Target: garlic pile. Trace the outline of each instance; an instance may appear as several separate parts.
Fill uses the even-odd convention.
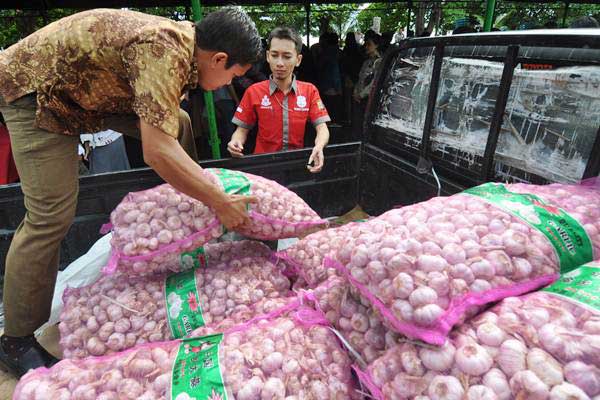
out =
[[[450,338],[441,348],[402,343],[391,349],[369,366],[368,373],[374,386],[371,389],[377,399],[452,400],[507,400],[511,399],[552,400],[587,400],[600,398],[600,312],[594,312],[580,304],[542,292],[508,298],[489,310],[469,321],[451,333]]]
[[[91,355],[99,356],[124,350],[143,343],[169,340],[173,338],[169,323],[169,317],[174,318],[181,314],[183,301],[200,311],[205,325],[217,324],[226,319],[239,323],[247,321],[256,315],[264,314],[281,305],[279,298],[290,294],[290,282],[282,273],[282,266],[273,264],[265,245],[250,241],[220,243],[207,246],[209,266],[196,269],[194,273],[198,298],[187,291],[183,297],[171,292],[170,307],[166,307],[165,275],[142,277],[119,275],[106,276],[89,286],[67,290],[63,298],[65,306],[61,314],[59,329],[61,336],[60,342],[65,358],[81,358]]]
[[[335,266],[345,273],[352,282],[375,306],[394,330],[433,344],[442,344],[452,327],[477,311],[478,306],[539,288],[555,280],[559,271],[559,260],[549,240],[539,231],[515,215],[472,195],[459,194],[449,197],[439,197],[417,204],[390,211],[373,220],[353,226],[332,260],[326,259],[325,266]],[[559,206],[570,214],[580,225],[591,241],[586,258],[576,266],[591,260],[593,255],[600,255],[600,193],[597,188],[557,184],[544,186],[518,184],[505,186],[510,191],[535,194],[550,204],[541,206],[551,213],[556,213]],[[504,200],[504,206],[517,208],[523,217],[532,220],[539,217],[531,214],[533,206],[524,206],[515,201]],[[394,228],[383,225],[373,225],[373,221],[383,221]],[[567,230],[558,227],[560,235]]]
[[[358,353],[363,361],[367,363],[371,362],[383,354],[386,349],[395,346],[400,335],[384,327],[381,318],[369,304],[361,298],[343,278],[333,276],[312,291],[317,301],[317,305],[332,325],[344,339],[352,349]]]
[[[294,267],[299,278],[293,287],[298,289],[307,288],[314,288],[325,281],[330,276],[339,275],[338,271],[334,268],[326,266],[323,261],[326,256],[332,256],[335,252],[344,242],[348,235],[356,233],[360,222],[354,222],[339,227],[322,230],[311,234],[300,240],[284,250],[277,253],[277,256],[286,261],[287,264]],[[378,229],[375,227],[389,227],[388,223],[376,220],[372,220],[369,225],[369,230]]]
[[[111,263],[106,272],[113,272],[118,268],[133,274],[141,275],[169,271],[177,272],[181,270],[179,254],[190,251],[223,234],[223,229],[212,210],[199,201],[179,192],[166,183],[148,190],[129,193],[111,214],[111,222],[113,226],[113,236],[111,242],[113,253]],[[318,226],[326,226],[327,222],[323,220],[296,194],[273,181],[250,174],[222,169],[205,169],[205,175],[215,184],[227,189],[231,178],[236,186],[232,193],[243,193],[258,197],[258,203],[249,205],[250,224],[239,228],[239,232],[250,238],[269,240],[299,236]]]
[[[360,398],[352,379],[350,360],[340,347],[335,336],[327,327],[319,325],[319,319],[312,316],[316,311],[299,309],[290,316],[261,321],[227,331],[218,347],[218,360],[225,391],[229,400],[293,400],[308,399],[331,400]],[[21,379],[15,391],[13,400],[171,400],[172,373],[181,342],[172,341],[147,344],[127,351],[102,357],[91,357],[81,360],[63,360],[51,368],[31,371]],[[180,394],[177,399],[193,397]],[[202,328],[208,333],[212,333],[210,329]],[[199,369],[206,364],[198,364]],[[216,395],[210,398],[223,398]]]

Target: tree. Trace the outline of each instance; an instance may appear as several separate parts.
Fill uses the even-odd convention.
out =
[[[406,25],[408,10],[405,4],[382,4],[372,3],[361,11],[357,18],[358,22],[358,27],[361,32],[366,32],[372,25],[373,17],[381,17],[381,32],[385,32],[389,31],[394,32],[405,27]]]

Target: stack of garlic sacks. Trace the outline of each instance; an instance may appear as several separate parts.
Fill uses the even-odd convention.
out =
[[[392,210],[366,222],[315,233],[282,252],[280,257],[304,268],[303,281],[329,320],[353,350],[359,377],[374,398],[431,400],[456,399],[600,399],[600,312],[596,296],[595,303],[541,290],[568,271],[600,257],[600,195],[598,188],[582,185],[515,185],[492,186],[492,191],[526,194],[536,207],[544,209],[556,236],[565,243],[581,240],[580,248],[564,247],[579,255],[569,261],[555,250],[549,239],[535,226],[544,223],[531,204],[514,201],[503,193],[501,204],[495,204],[474,193],[463,193]],[[560,227],[570,227],[571,239],[561,237],[567,230]],[[591,283],[599,281],[600,270],[593,273]]]
[[[91,285],[66,291],[59,329],[65,359],[51,368],[31,371],[22,378],[13,395],[16,400],[66,399],[79,400],[141,399],[214,400],[289,399],[357,399],[361,397],[352,374],[351,360],[331,330],[324,314],[308,306],[292,292],[291,270],[262,243],[249,240],[234,242],[214,242],[224,232],[211,210],[166,184],[142,192],[130,193],[111,214],[113,255],[103,277]],[[272,181],[249,174],[234,171],[208,169],[207,176],[227,192],[255,195],[259,203],[250,205],[251,224],[240,231],[249,238],[271,240],[302,235],[327,224],[297,195]]]
[[[194,270],[207,324],[194,330],[191,336],[225,333],[218,349],[224,387],[199,399],[352,399],[357,398],[435,400],[450,399],[600,399],[600,310],[583,296],[569,298],[570,285],[597,285],[600,269],[594,264],[582,265],[600,257],[600,195],[594,187],[567,185],[538,186],[518,184],[501,187],[512,194],[497,204],[473,192],[440,198],[390,211],[368,221],[312,233],[274,257],[256,244],[237,244],[241,258],[222,256],[231,252],[207,245],[209,276]],[[194,248],[189,243],[165,244],[166,253],[155,253],[130,221],[120,239],[131,236],[137,250],[128,247],[115,269],[125,272],[126,280],[74,290],[72,300],[67,294],[65,317],[61,326],[65,346],[74,358],[49,371],[31,373],[21,381],[15,399],[41,399],[51,392],[57,399],[193,399],[194,395],[175,394],[172,371],[178,366],[180,343],[175,341],[165,314],[183,304],[164,297],[164,281],[152,282],[155,272],[183,270],[180,255]],[[551,242],[537,227],[543,222],[535,210],[541,208],[561,218],[556,237],[568,228],[581,242],[572,259],[556,252]],[[252,228],[262,240],[264,232],[283,232],[292,230],[276,219],[286,215],[277,207],[271,219],[258,215],[254,221],[273,224],[268,229]],[[294,235],[323,223],[315,217],[305,219],[293,217]],[[202,235],[218,235],[210,221],[202,226]],[[526,202],[510,201],[515,193],[535,195]],[[256,277],[252,284],[240,279],[236,268],[245,268],[244,277]],[[556,280],[565,288],[541,290]],[[129,205],[117,211],[115,218],[132,211]],[[351,368],[360,380],[360,387],[351,379]],[[328,324],[332,327],[347,351],[343,351]],[[139,202],[154,201],[146,192]],[[291,268],[277,270],[282,263]]]

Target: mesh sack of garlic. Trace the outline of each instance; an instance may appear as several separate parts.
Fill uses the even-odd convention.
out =
[[[185,269],[181,262],[182,254],[193,252],[210,240],[221,236],[225,232],[212,210],[201,202],[178,191],[167,183],[154,188],[138,192],[129,193],[111,214],[111,223],[105,229],[112,228],[113,234],[111,241],[112,252],[109,262],[103,272],[110,274],[118,270],[137,275],[143,275],[161,272],[178,272]],[[213,183],[229,194],[248,195],[256,196],[257,204],[250,204],[248,212],[251,222],[236,230],[250,239],[273,240],[304,235],[310,231],[327,225],[327,221],[320,218],[298,195],[273,181],[262,177],[238,171],[223,169],[205,169],[205,176]]]
[[[61,314],[59,328],[63,355],[68,358],[83,358],[91,355],[98,356],[117,352],[145,343],[181,338],[200,326],[216,324],[225,320],[240,323],[275,309],[282,305],[283,297],[289,296],[291,283],[284,274],[281,261],[273,257],[269,249],[262,243],[251,241],[225,242],[208,245],[201,266],[185,272],[144,276],[131,276],[120,274],[105,276],[93,284],[85,287],[66,290],[63,296],[64,308]]]
[[[510,296],[517,296],[547,285],[557,279],[559,275],[600,256],[600,189],[590,184],[572,185],[554,184],[545,186],[518,184],[506,185],[489,183],[446,198],[442,197],[387,212],[375,219],[352,227],[333,257],[325,259],[325,267],[336,267],[381,314],[390,328],[409,337],[441,346],[451,329],[483,306]],[[383,224],[373,225],[373,221],[386,222],[392,229]]]
[[[448,341],[441,348],[408,342],[398,344],[372,363],[365,371],[358,370],[360,378],[377,400],[411,399],[416,400],[526,400],[596,400],[600,398],[600,264],[595,261],[563,275],[558,281],[543,290],[518,297],[506,298],[494,307],[470,320],[452,332]]]
[[[373,361],[383,354],[386,349],[395,346],[400,335],[385,327],[378,312],[345,280],[338,276],[332,276],[313,290],[300,290],[299,295],[307,301],[313,301],[315,306],[324,313],[355,361],[361,365],[365,365]]]
[[[343,243],[347,236],[356,232],[356,227],[363,222],[354,222],[335,228],[324,229],[306,236],[286,249],[277,252],[277,256],[293,269],[298,278],[294,284],[295,289],[315,288],[320,284],[324,282],[331,276],[340,275],[336,268],[325,265],[323,262],[326,256],[332,256],[336,249]],[[374,230],[379,224],[382,228],[390,226],[386,222],[373,220],[369,225],[369,230]]]
[[[317,400],[360,399],[360,394],[352,377],[350,360],[329,328],[322,313],[306,307],[295,301],[269,315],[257,317],[246,323],[229,328],[220,334],[208,327],[198,328],[195,333],[205,335],[187,339],[144,344],[135,348],[109,355],[78,360],[64,360],[49,369],[42,368],[31,371],[19,381],[13,400],[71,399],[94,400],[225,400],[280,399],[293,400],[306,399]]]

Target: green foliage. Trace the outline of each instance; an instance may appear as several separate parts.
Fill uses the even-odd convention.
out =
[[[358,16],[358,31],[365,32],[372,27],[373,17],[381,17],[381,24],[380,31],[385,32],[389,31],[394,32],[405,27],[407,20],[408,10],[405,4],[390,4],[372,3],[369,6],[362,10]]]
[[[336,32],[342,40],[346,33],[352,31],[364,32],[369,29],[375,16],[381,17],[381,32],[401,30],[406,26],[408,10],[406,3],[322,4],[311,4],[311,18],[310,35],[318,37],[322,29]],[[564,2],[537,4],[533,1],[529,3],[514,3],[508,0],[497,0],[495,27],[506,27],[510,29],[519,29],[524,23],[532,27],[542,27],[547,24],[555,23],[558,27],[562,27],[564,12]],[[0,31],[0,48],[6,48],[32,32],[53,21],[76,12],[71,9],[53,9],[45,12],[34,10],[0,10],[0,21],[3,27]],[[306,35],[306,15],[304,6],[296,4],[275,4],[264,6],[245,6],[244,8],[254,20],[261,35],[266,36],[275,27],[284,25],[294,27],[302,36]],[[475,16],[483,26],[485,11],[485,1],[447,1],[443,3],[438,35],[453,31],[455,20],[469,16]],[[136,10],[177,20],[191,19],[191,7],[158,7],[138,9]],[[600,6],[589,4],[571,4],[565,20],[566,27],[574,20],[584,15],[591,15],[600,21]],[[418,2],[414,1],[414,7],[411,17],[411,29],[415,30],[415,11]],[[427,24],[432,13],[429,7],[424,15],[424,23]],[[215,9],[215,7],[204,7],[205,14]],[[431,6],[434,2],[429,0],[427,6]]]

